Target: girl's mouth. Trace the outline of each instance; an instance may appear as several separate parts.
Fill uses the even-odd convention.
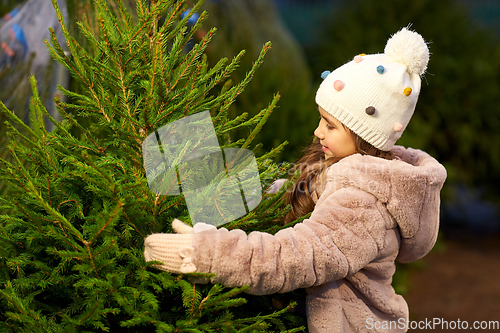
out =
[[[325,152],[329,152],[330,151],[329,148],[328,148],[324,146],[322,146],[322,150]]]

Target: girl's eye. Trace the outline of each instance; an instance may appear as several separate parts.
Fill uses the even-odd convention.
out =
[[[333,130],[334,128],[334,127],[327,124],[327,129],[329,130]]]

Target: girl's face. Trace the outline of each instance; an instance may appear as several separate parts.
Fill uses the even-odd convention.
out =
[[[353,136],[350,131],[341,124],[338,120],[328,113],[318,105],[318,109],[321,117],[318,126],[314,132],[314,135],[319,138],[323,150],[327,159],[333,157],[342,158],[353,154],[356,152],[356,148]]]

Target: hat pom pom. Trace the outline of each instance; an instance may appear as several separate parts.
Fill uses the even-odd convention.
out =
[[[409,73],[413,73],[421,75],[426,71],[429,58],[429,50],[424,40],[421,35],[413,31],[408,30],[407,28],[403,28],[392,36],[387,42],[384,52],[385,54],[406,65]]]

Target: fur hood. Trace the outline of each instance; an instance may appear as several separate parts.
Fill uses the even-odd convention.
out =
[[[385,206],[396,222],[399,227],[401,235],[401,245],[397,260],[404,263],[410,262],[420,259],[431,250],[437,238],[439,223],[440,190],[443,185],[447,175],[444,167],[428,154],[420,150],[396,146],[392,150],[397,159],[387,160],[365,155],[356,154],[343,159],[329,168],[326,173],[325,186],[317,186],[318,192],[313,197],[318,205],[329,195],[323,191],[333,192],[343,188],[360,189],[375,196]]]

